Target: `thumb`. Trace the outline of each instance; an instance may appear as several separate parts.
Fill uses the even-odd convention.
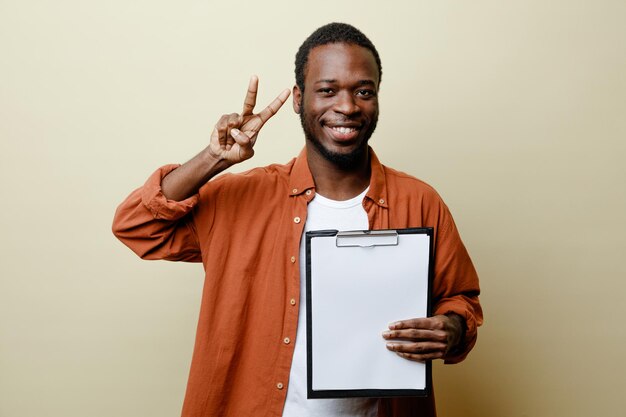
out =
[[[247,134],[239,130],[239,129],[234,128],[232,129],[231,129],[230,133],[233,138],[240,146],[245,147],[249,146],[251,139]]]
[[[231,135],[239,146],[239,150],[238,154],[241,161],[246,160],[250,158],[254,155],[253,143],[251,139],[247,134],[242,132],[238,129],[231,129]]]

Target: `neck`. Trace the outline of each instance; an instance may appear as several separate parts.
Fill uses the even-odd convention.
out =
[[[330,199],[341,201],[350,199],[358,195],[366,189],[370,181],[370,167],[369,152],[364,152],[364,157],[349,168],[339,167],[335,164],[329,161],[313,149],[315,147],[307,146],[307,161],[315,183],[316,192]]]

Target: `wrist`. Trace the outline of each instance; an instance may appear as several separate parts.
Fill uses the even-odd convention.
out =
[[[201,154],[201,158],[205,167],[207,167],[208,171],[212,173],[218,173],[228,168],[233,165],[233,163],[224,158],[223,154],[214,152],[210,145],[205,148]]]
[[[464,318],[458,314],[451,312],[449,312],[444,315],[449,319],[449,324],[454,330],[452,331],[453,337],[449,345],[448,354],[454,354],[458,352],[462,349],[464,343],[466,331],[466,324]]]

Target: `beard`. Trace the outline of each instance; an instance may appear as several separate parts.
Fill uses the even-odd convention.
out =
[[[304,108],[303,105],[299,114],[302,127],[305,135],[305,139],[313,145],[323,158],[330,162],[342,170],[347,171],[355,168],[367,157],[368,151],[368,142],[376,127],[378,118],[377,115],[368,126],[365,134],[356,148],[347,153],[343,153],[335,152],[325,147],[319,139],[314,134],[312,124],[317,122],[308,119]]]

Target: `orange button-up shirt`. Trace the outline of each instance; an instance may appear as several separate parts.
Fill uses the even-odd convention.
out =
[[[315,196],[315,186],[304,151],[287,164],[256,168],[244,173],[220,175],[205,184],[196,195],[179,202],[167,200],[162,194],[160,186],[162,178],[178,166],[171,165],[160,168],[119,206],[114,218],[113,231],[118,238],[142,258],[202,262],[205,270],[205,280],[193,357],[182,413],[182,417],[245,416],[281,416],[288,387],[294,344],[284,342],[295,339],[300,297],[299,246],[307,215],[307,205]],[[433,295],[434,314],[457,313],[466,319],[464,350],[446,361],[451,363],[461,361],[475,344],[477,327],[482,323],[478,278],[447,207],[432,187],[410,176],[381,165],[371,148],[371,171],[370,186],[363,203],[371,229],[418,227],[433,227],[435,231],[435,255]],[[379,416],[435,416],[434,401],[432,396],[425,398],[382,399],[379,403]]]

